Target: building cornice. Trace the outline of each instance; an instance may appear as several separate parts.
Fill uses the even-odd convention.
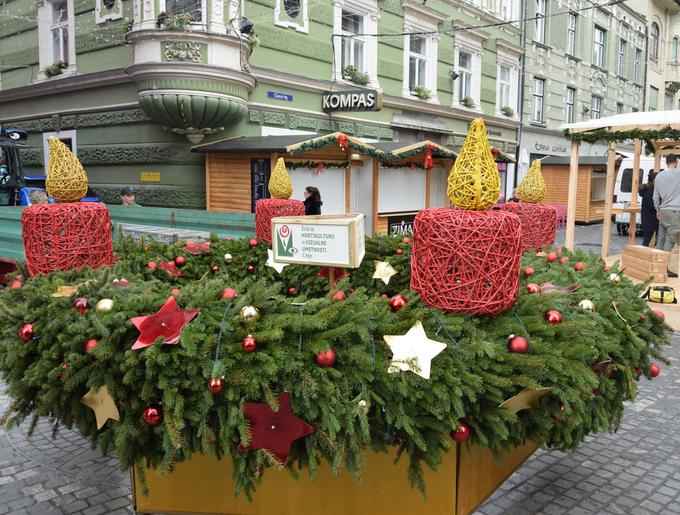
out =
[[[479,8],[464,0],[444,0],[444,2],[459,9],[466,14],[472,17],[476,17],[482,20],[493,23],[506,22],[504,19]],[[501,30],[513,36],[518,36],[522,30],[517,26],[512,24],[508,24],[497,27]]]
[[[476,27],[458,20],[453,23],[453,27],[454,31],[460,31],[463,35],[463,37],[476,39],[482,42],[486,41],[490,35],[487,31]]]
[[[410,14],[416,17],[421,18],[428,22],[436,25],[437,24],[445,21],[451,16],[426,6],[424,2],[416,0],[402,0],[401,4],[405,11],[405,14]]]
[[[0,91],[0,103],[56,94],[69,93],[76,91],[103,87],[120,84],[131,83],[132,79],[121,69],[117,69],[82,75],[76,75],[59,78],[59,77],[34,83],[30,85]]]
[[[519,56],[525,53],[525,50],[520,46],[514,44],[502,39],[497,39],[496,41],[498,49],[503,51],[505,53],[510,53]]]

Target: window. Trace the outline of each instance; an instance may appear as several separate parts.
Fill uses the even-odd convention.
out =
[[[341,37],[341,61],[343,70],[348,66],[353,66],[359,71],[364,72],[364,41],[363,37],[355,35],[364,33],[363,26],[364,17],[344,10],[342,12],[342,29],[341,34],[346,37]]]
[[[597,67],[604,67],[605,63],[606,39],[606,31],[598,26],[595,26],[594,31],[593,63]]]
[[[543,122],[544,96],[544,92],[545,80],[543,79],[534,78],[533,99],[532,120],[536,122]]]
[[[656,87],[652,86],[650,86],[649,107],[648,111],[656,111],[658,108],[658,103],[659,91]]]
[[[591,98],[591,119],[598,119],[601,117],[602,103],[602,98],[598,96],[594,95]]]
[[[668,93],[667,92],[664,96],[664,110],[672,110],[673,100],[673,95]]]
[[[308,0],[276,0],[275,11],[275,25],[288,28],[292,28],[300,32],[308,33],[309,29],[308,4]]]
[[[621,177],[621,184],[620,189],[622,193],[630,193],[632,190],[632,168],[627,168],[623,170]],[[639,168],[639,180],[638,184],[643,184],[643,169]]]
[[[56,63],[60,61],[64,63],[68,64],[69,60],[68,15],[68,5],[66,1],[60,2],[52,3],[52,14],[50,27],[52,46],[52,62]]]
[[[616,105],[616,114],[623,114],[623,110],[624,108],[623,103],[619,102],[617,102]]]
[[[165,12],[170,16],[181,14],[186,14],[189,18],[190,21],[195,23],[200,22],[204,19],[202,0],[165,0]]]
[[[649,54],[651,59],[657,61],[659,56],[659,42],[660,32],[659,25],[654,21],[651,26],[649,38]]]
[[[679,39],[678,37],[674,37],[671,43],[671,62],[674,63],[678,63],[678,55]]]
[[[566,107],[566,123],[573,123],[575,120],[575,107],[576,89],[568,87],[566,93],[565,101]]]
[[[416,35],[409,35],[409,90],[414,91],[416,87],[421,86],[425,87],[426,67],[426,41],[424,37]]]
[[[38,62],[40,70],[40,78],[68,75],[76,73],[75,30],[75,21],[73,7],[74,0],[43,0],[38,7]]]
[[[517,21],[517,16],[515,12],[516,6],[518,5],[517,0],[501,0],[501,15],[503,20],[510,21]]]
[[[536,0],[535,36],[534,39],[538,42],[544,44],[546,43],[545,32],[546,27],[545,23],[546,9],[546,0]]]
[[[634,68],[634,80],[637,84],[641,82],[641,74],[642,54],[642,50],[638,48],[635,49]]]
[[[569,55],[576,56],[576,37],[577,15],[570,12],[568,16],[568,20],[567,43],[566,51]]]
[[[501,64],[499,72],[499,92],[500,96],[499,99],[500,107],[511,106],[511,102],[510,98],[511,94],[511,74],[510,67]]]
[[[625,64],[626,58],[627,42],[621,38],[619,41],[618,55],[617,70],[617,75],[624,77],[625,75]]]
[[[76,130],[65,130],[58,132],[46,132],[42,133],[43,148],[43,152],[45,172],[46,174],[49,164],[50,151],[49,138],[51,137],[55,137],[65,144],[70,151],[77,157],[78,153],[77,146]]]
[[[472,59],[470,54],[462,51],[458,53],[458,72],[459,74],[458,95],[460,101],[467,97],[471,97],[472,67],[471,65]]]

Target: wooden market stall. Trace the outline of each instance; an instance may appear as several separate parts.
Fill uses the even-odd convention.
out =
[[[579,162],[576,203],[575,222],[588,223],[601,222],[604,218],[607,160],[605,156],[582,157]],[[541,161],[541,169],[546,188],[544,204],[568,206],[568,179],[570,167],[570,161],[568,157],[549,156]]]

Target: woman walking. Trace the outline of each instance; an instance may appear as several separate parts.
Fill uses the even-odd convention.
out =
[[[642,246],[649,246],[653,235],[658,231],[659,223],[656,210],[653,201],[655,173],[650,169],[647,183],[640,186],[639,193],[642,198],[641,205],[641,221],[643,236]]]
[[[305,215],[321,215],[321,206],[323,203],[321,200],[320,193],[317,187],[309,186],[305,188],[304,194],[305,198],[304,202],[305,206]]]

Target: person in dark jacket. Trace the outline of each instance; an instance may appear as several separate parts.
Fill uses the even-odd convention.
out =
[[[659,226],[659,222],[653,200],[655,174],[653,170],[650,170],[647,183],[640,186],[639,190],[639,194],[642,198],[641,205],[641,222],[643,234],[642,246],[649,246],[653,235],[657,232]]]
[[[321,200],[320,193],[317,187],[309,186],[305,188],[304,194],[305,198],[304,202],[305,206],[305,215],[321,215],[321,206],[323,203]]]

